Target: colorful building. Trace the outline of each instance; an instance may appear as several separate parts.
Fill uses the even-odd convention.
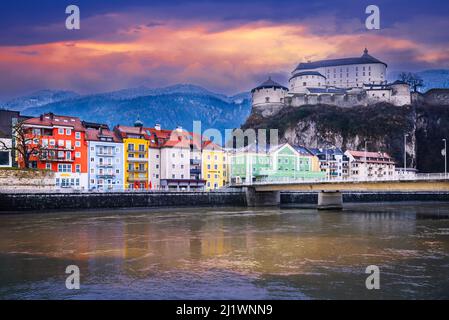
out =
[[[87,143],[85,139],[85,130],[79,118],[67,116],[59,116],[52,113],[48,113],[35,118],[28,119],[23,122],[23,127],[26,133],[27,140],[32,138],[32,143],[29,144],[29,148],[37,147],[38,151],[31,155],[29,166],[33,168],[50,170],[55,172],[55,182],[56,188],[61,189],[69,188],[73,189],[84,190],[88,190],[88,180]],[[19,154],[18,159],[19,167],[25,167],[24,159]]]
[[[236,183],[243,182],[263,180],[296,179],[309,179],[324,178],[324,174],[318,170],[314,170],[313,166],[314,156],[308,152],[305,154],[301,148],[300,152],[288,144],[283,144],[266,150],[259,150],[257,146],[252,145],[236,151],[231,157],[231,180]]]
[[[149,161],[148,157],[149,153],[150,137],[145,130],[140,121],[136,121],[135,127],[117,125],[114,129],[114,132],[122,139],[124,151],[124,186],[125,190],[148,190],[150,186],[149,183]]]
[[[121,191],[125,189],[124,168],[124,148],[121,140],[107,125],[83,122],[83,125],[86,129],[86,139],[88,146],[88,172],[89,190],[110,191]]]
[[[203,177],[206,181],[206,190],[211,190],[221,188],[225,185],[227,180],[226,159],[226,153],[224,149],[210,141],[203,142],[202,153],[202,171]]]
[[[363,180],[372,179],[385,178],[389,178],[393,179],[395,176],[395,162],[393,158],[388,154],[383,152],[378,152],[358,151],[348,150],[344,153],[349,159],[349,166],[350,174],[351,178]]]
[[[324,149],[322,148],[309,148],[310,152],[315,155],[318,160],[319,158],[319,169],[326,174],[326,177],[330,179],[343,179],[349,177],[350,173],[349,170],[349,158],[345,155],[341,149],[337,148]]]

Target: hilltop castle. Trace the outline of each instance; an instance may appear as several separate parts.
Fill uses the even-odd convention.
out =
[[[407,105],[411,103],[410,87],[407,83],[399,81],[392,83],[387,83],[386,76],[387,64],[368,54],[369,50],[365,49],[361,57],[345,58],[301,63],[292,71],[288,87],[281,85],[270,78],[252,90],[252,101],[253,107],[265,112],[271,113],[285,106],[299,106],[309,104],[330,104],[345,107],[350,107],[358,105],[367,105],[385,101],[397,106]]]

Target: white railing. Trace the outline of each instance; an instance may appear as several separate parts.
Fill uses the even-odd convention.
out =
[[[250,183],[232,184],[232,186],[264,185],[277,184],[293,184],[324,183],[333,183],[352,182],[356,183],[365,182],[374,182],[378,181],[385,182],[410,181],[427,180],[449,180],[449,174],[439,173],[424,173],[426,174],[404,175],[396,175],[392,177],[391,176],[375,177],[364,178],[344,177],[331,178],[327,177],[323,178],[295,178],[285,177],[273,179],[267,178],[263,178],[254,182]]]

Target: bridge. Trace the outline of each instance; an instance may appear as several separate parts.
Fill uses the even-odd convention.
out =
[[[342,192],[361,191],[370,191],[425,192],[449,192],[449,174],[418,174],[414,176],[390,178],[389,177],[366,179],[367,180],[353,179],[290,179],[262,180],[248,183],[232,184],[231,186],[237,188],[246,188],[246,198],[248,206],[275,206],[280,204],[280,191],[314,191],[318,192],[318,209],[342,209],[343,205],[343,201]]]

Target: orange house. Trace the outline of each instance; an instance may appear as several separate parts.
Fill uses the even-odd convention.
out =
[[[68,116],[59,116],[52,113],[44,114],[39,117],[29,119],[24,121],[23,126],[26,133],[27,139],[32,139],[32,143],[29,144],[30,148],[34,146],[39,146],[39,151],[30,156],[30,167],[50,170],[55,172],[55,183],[57,188],[69,188],[83,190],[88,190],[88,154],[87,143],[85,139],[85,130],[79,118]],[[19,156],[18,161],[20,167],[24,167],[24,161]]]

